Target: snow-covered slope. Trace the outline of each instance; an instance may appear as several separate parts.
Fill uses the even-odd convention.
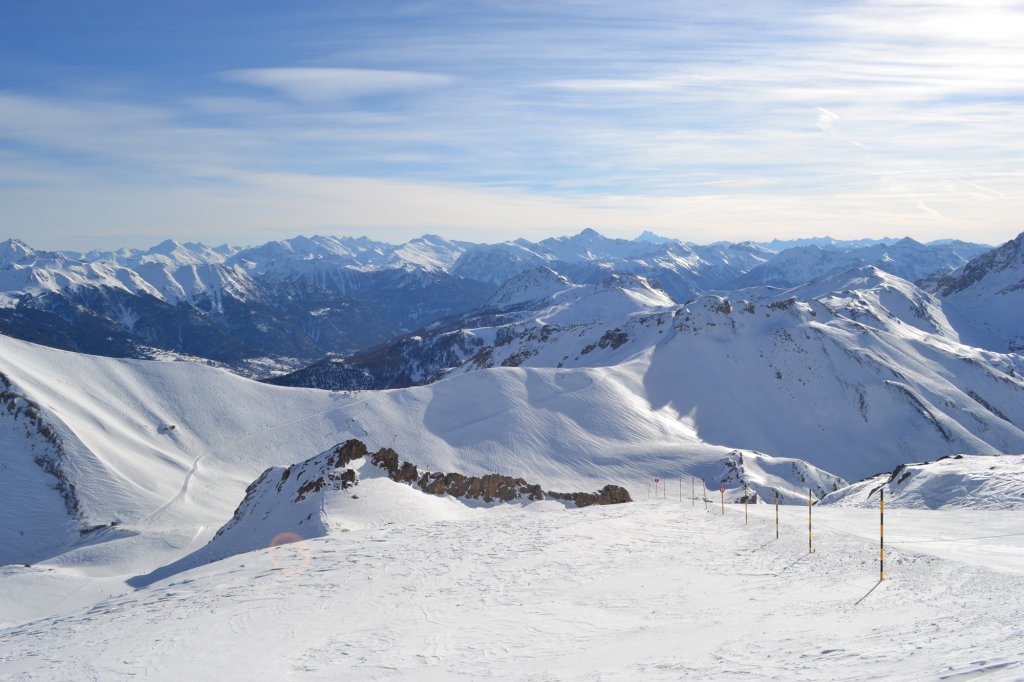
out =
[[[787,249],[765,263],[752,268],[731,284],[732,288],[766,285],[788,288],[859,266],[870,265],[901,278],[914,281],[936,273],[943,274],[960,267],[976,256],[988,250],[987,246],[956,241],[923,244],[910,238],[906,238],[890,243],[880,243],[851,248],[841,248],[835,244],[810,244]]]
[[[901,465],[891,472],[868,478],[829,494],[822,500],[822,504],[855,507],[878,508],[880,491],[884,489],[886,506],[895,508],[928,509],[962,508],[1000,510],[1024,510],[1024,455],[1011,455],[983,457],[968,455],[956,455],[942,458],[936,461]]]
[[[547,491],[520,478],[495,473],[472,477],[456,472],[431,472],[418,467],[387,447],[371,453],[362,441],[352,438],[316,456],[288,467],[270,467],[246,489],[246,494],[231,519],[220,528],[210,542],[193,553],[130,582],[139,587],[174,574],[233,555],[317,537],[396,524],[407,525],[470,517],[469,509],[509,503],[526,504],[546,499],[573,508],[632,502],[627,490],[610,484],[595,492]],[[825,487],[819,494],[835,489],[838,482],[811,467],[805,469],[817,483],[824,475]],[[791,488],[784,477],[774,479]]]
[[[867,265],[790,291],[757,289],[745,300],[706,295],[685,306],[638,306],[616,318],[596,312],[611,306],[592,306],[584,317],[584,297],[568,306],[550,305],[513,319],[499,318],[495,327],[475,327],[412,338],[382,354],[381,362],[342,361],[324,374],[292,377],[326,382],[359,380],[415,383],[493,367],[599,368],[626,381],[655,408],[668,407],[703,440],[805,459],[851,479],[908,461],[962,452],[996,454],[1024,449],[1024,383],[1020,356],[992,353],[960,344],[936,299],[904,280]],[[578,296],[581,288],[565,293]]]
[[[52,615],[23,622],[0,610],[0,677],[15,680],[114,680],[132,676],[155,680],[339,680],[584,680],[676,682],[681,679],[854,680],[1017,680],[1024,671],[1020,612],[1024,607],[1024,544],[1018,512],[898,510],[886,515],[886,581],[878,583],[877,510],[814,507],[814,553],[807,553],[807,505],[782,507],[777,540],[774,507],[752,505],[745,525],[743,505],[715,506],[670,498],[566,512],[545,502],[474,511],[467,516],[353,532],[283,545],[226,559],[137,590],[58,607]],[[46,600],[52,572],[42,567],[0,569],[0,603],[7,607],[19,595]]]
[[[496,292],[490,297],[485,305],[489,308],[504,308],[543,301],[560,292],[573,287],[572,283],[565,277],[545,266],[525,271],[506,280]]]
[[[67,512],[61,513],[57,496],[47,495],[45,518],[54,529],[34,536],[40,542],[73,528],[111,525],[138,535],[119,541],[142,547],[164,535],[163,548],[193,549],[229,517],[251,481],[271,465],[289,465],[352,437],[364,439],[373,449],[388,445],[427,470],[478,475],[500,472],[543,485],[545,490],[595,490],[608,483],[642,487],[651,476],[698,475],[712,483],[727,468],[723,461],[738,454],[725,444],[704,443],[671,407],[650,404],[639,376],[602,370],[503,369],[473,373],[413,389],[355,394],[272,387],[195,364],[116,360],[64,352],[0,337],[0,370],[9,378],[10,390],[35,402],[39,423],[60,442],[60,457],[53,459],[52,473],[73,491]],[[34,436],[2,454],[16,475],[0,479],[0,499],[12,495],[31,472],[36,490],[57,484],[29,466],[45,443]],[[807,470],[776,466],[776,479],[762,481],[768,487],[790,481],[780,492],[802,488]],[[28,539],[6,561],[26,561],[37,550]],[[815,474],[824,492],[838,484],[824,474]],[[5,429],[17,431],[21,422],[7,413]],[[76,538],[71,538],[51,551],[70,548]],[[20,517],[7,521],[19,528]]]
[[[643,278],[632,275],[610,275],[597,284],[581,285],[572,283],[547,268],[539,268],[514,277],[496,293],[487,306],[467,317],[448,324],[435,324],[420,332],[342,359],[330,358],[305,368],[265,380],[276,385],[313,387],[337,390],[399,388],[433,381],[470,360],[488,366],[486,357],[497,347],[507,346],[519,336],[543,345],[551,333],[563,329],[584,330],[639,314],[648,314],[662,310],[673,303],[664,292],[654,288]],[[503,357],[501,364],[511,366],[519,364],[520,356]]]
[[[965,342],[1000,352],[1024,350],[1024,232],[1014,239],[991,251],[976,258],[957,270],[927,284],[942,301],[944,309]]]
[[[873,327],[895,329],[902,324],[955,341],[959,340],[958,334],[948,321],[939,300],[907,281],[873,266],[867,265],[840,272],[790,289],[759,288],[737,292],[738,296],[767,301],[786,301],[792,299],[821,302],[832,312],[854,321],[858,321]]]

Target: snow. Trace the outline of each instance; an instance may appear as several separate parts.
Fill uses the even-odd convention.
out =
[[[857,507],[873,507],[878,505],[879,491],[884,488],[888,507],[924,509],[968,508],[979,509],[1024,510],[1024,455],[1015,455],[982,457],[969,455],[956,455],[933,462],[905,464],[890,473],[865,479],[831,494],[823,500],[823,504]]]
[[[427,519],[304,541],[233,557],[145,587],[0,630],[0,677],[17,679],[206,679],[421,680],[462,679],[587,680],[770,679],[784,680],[853,679],[1018,679],[1024,670],[1024,629],[1019,618],[1024,592],[1024,540],[1015,514],[1004,512],[897,510],[887,515],[887,580],[878,583],[877,511],[815,508],[814,554],[807,554],[806,506],[784,506],[778,541],[772,506],[750,507],[750,523],[744,526],[742,506],[727,505],[726,514],[684,501],[661,499],[617,506],[566,511],[545,503],[471,511],[461,518]],[[24,588],[43,590],[53,568],[4,568],[3,580],[19,577]],[[996,533],[1009,535],[998,540],[968,539]]]
[[[568,279],[547,267],[541,267],[523,272],[508,279],[499,288],[487,301],[486,307],[507,307],[542,301],[559,292],[575,287]]]
[[[83,525],[102,525],[116,521],[139,536],[122,542],[141,545],[162,534],[178,534],[202,544],[231,515],[248,485],[268,467],[294,464],[351,437],[364,439],[373,451],[386,445],[425,469],[474,475],[497,473],[522,477],[549,490],[595,490],[608,483],[643,487],[650,474],[714,476],[735,453],[729,446],[702,442],[673,410],[653,407],[640,390],[639,376],[609,371],[505,368],[457,376],[426,386],[390,391],[343,393],[273,387],[244,379],[221,370],[182,362],[167,363],[101,358],[59,351],[0,337],[0,369],[20,392],[39,403],[41,412],[61,438],[66,456],[60,465],[74,485]],[[793,488],[807,468],[763,481],[766,487]],[[8,451],[21,468],[32,453],[24,448]],[[746,452],[754,469],[771,468],[771,458],[761,460]],[[2,495],[14,479],[0,481]],[[184,549],[168,539],[171,551]],[[20,554],[7,560],[27,561]]]
[[[967,678],[1018,679],[1024,671],[1024,539],[1019,516],[1024,455],[944,460],[894,483],[886,524],[886,581],[878,583],[877,509],[826,503],[813,508],[815,552],[807,553],[805,489],[822,496],[843,482],[806,462],[738,448],[759,442],[785,453],[816,442],[812,462],[855,470],[903,456],[887,439],[905,439],[936,451],[968,443],[994,450],[964,425],[984,423],[986,437],[1019,445],[1019,381],[995,368],[1005,357],[966,350],[953,341],[878,315],[880,327],[866,327],[811,300],[753,309],[708,296],[680,310],[663,342],[605,350],[619,359],[594,368],[506,367],[470,372],[411,389],[355,393],[279,388],[192,363],[119,360],[68,353],[0,337],[0,365],[15,407],[34,401],[56,440],[10,409],[0,416],[0,505],[4,566],[0,566],[0,679],[284,679],[637,679],[902,679]],[[593,490],[608,482],[627,486],[637,503],[579,509],[548,501],[485,507],[429,495],[370,472],[359,460],[360,485],[298,500],[298,475],[280,487],[288,502],[262,495],[235,521],[234,512],[254,479],[280,480],[284,469],[353,436],[433,471],[510,474],[558,490]],[[830,400],[833,378],[865,382],[875,452],[864,453],[859,407]],[[765,351],[790,380],[778,393],[752,393],[746,373]],[[36,458],[48,458],[74,486],[75,519]],[[645,307],[658,291],[635,286],[604,291]],[[656,313],[635,312],[636,329],[657,337]],[[689,498],[689,477],[709,483],[709,501]],[[987,500],[986,509],[967,509],[958,485]],[[736,505],[746,482],[763,504]],[[775,535],[775,491],[783,497],[780,539]],[[654,476],[666,482],[660,498],[644,494]],[[846,491],[851,505],[864,497],[866,483]],[[989,408],[948,388],[984,395]],[[781,335],[795,323],[806,338]],[[724,516],[716,486],[726,485]],[[883,379],[896,366],[904,380]]]
[[[1024,277],[1024,232],[1016,238],[991,251],[976,258],[963,267],[932,283],[949,316],[965,341],[977,346],[1003,352],[1024,349]]]

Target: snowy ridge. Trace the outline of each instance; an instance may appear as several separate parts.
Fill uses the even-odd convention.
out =
[[[958,342],[959,336],[947,319],[939,300],[907,281],[873,266],[867,265],[844,271],[782,291],[766,289],[737,292],[741,295],[750,295],[756,300],[786,301],[790,299],[819,301],[835,314],[876,327],[895,330],[898,325],[905,325]]]
[[[989,457],[970,455],[951,455],[932,462],[902,464],[891,472],[865,479],[824,497],[820,504],[848,507],[878,508],[879,504],[879,492],[884,489],[886,507],[914,509],[939,509],[960,508],[998,510],[1024,510],[1024,455],[1008,455]]]
[[[498,287],[521,273],[545,267],[574,283],[596,286],[610,276],[643,278],[675,302],[684,302],[709,291],[725,292],[745,284],[793,286],[835,270],[869,262],[908,278],[956,268],[985,247],[953,241],[925,245],[906,239],[890,244],[859,248],[853,243],[830,242],[826,249],[816,246],[777,253],[751,242],[697,245],[664,238],[611,239],[587,228],[578,234],[532,242],[523,239],[492,245],[452,241],[431,234],[396,245],[360,237],[298,237],[245,248],[165,241],[151,248],[82,253],[37,251],[15,239],[0,244],[0,333],[69,350],[121,357],[198,357],[249,374],[255,367],[281,365],[292,369],[332,356],[366,350],[427,327],[491,307],[530,304],[529,299],[557,294],[558,281],[534,282],[535,292],[524,281],[518,294],[509,289],[487,303]],[[988,345],[990,349],[1005,350],[1006,344]],[[766,268],[783,274],[763,276]]]
[[[1019,356],[994,353],[961,345],[936,300],[906,281],[868,265],[791,291],[754,291],[748,300],[705,295],[684,306],[658,306],[654,291],[641,288],[643,304],[615,320],[603,314],[616,308],[605,303],[588,309],[580,303],[602,291],[576,287],[547,300],[545,306],[571,295],[579,299],[571,304],[518,313],[516,319],[497,318],[496,324],[411,338],[381,354],[382,362],[362,362],[355,356],[316,376],[299,374],[279,379],[280,383],[308,378],[324,388],[348,388],[353,377],[370,386],[398,386],[500,367],[556,368],[595,368],[625,381],[654,408],[669,408],[704,441],[786,457],[799,457],[847,478],[856,478],[910,460],[966,452],[991,455],[1024,449],[1024,367]],[[622,289],[614,294],[625,302],[630,292]]]
[[[0,337],[0,370],[9,376],[13,389],[35,401],[41,414],[59,430],[65,454],[59,469],[75,489],[84,526],[116,525],[138,535],[118,541],[141,547],[160,538],[162,550],[146,561],[196,548],[233,513],[247,486],[268,467],[286,465],[353,437],[390,446],[429,471],[461,472],[470,477],[507,471],[555,490],[595,490],[610,482],[628,487],[644,486],[650,476],[700,476],[712,485],[734,448],[702,441],[671,407],[652,405],[639,377],[628,372],[506,368],[470,374],[407,390],[352,394],[279,388],[249,381],[219,370],[192,364],[118,360],[67,353]],[[31,442],[10,451],[19,470],[33,471]],[[774,473],[798,491],[806,485],[785,461]],[[54,502],[47,522],[63,528],[70,517]],[[19,478],[0,478],[0,497],[15,495]],[[22,523],[14,513],[11,525]]]
[[[966,342],[1000,352],[1024,350],[1024,275],[1024,232],[1017,237],[994,250],[982,255],[955,271],[926,283],[942,300],[945,309]]]
[[[353,438],[316,456],[289,467],[270,467],[246,488],[246,494],[230,520],[219,529],[209,543],[180,560],[128,581],[138,587],[192,568],[238,554],[338,533],[394,525],[421,524],[472,516],[468,510],[512,502],[524,504],[548,499],[579,508],[595,505],[618,504],[632,501],[626,490],[609,484],[596,493],[564,493],[543,491],[540,485],[497,473],[472,478],[461,474],[423,471],[385,447],[371,455],[362,441]]]
[[[544,343],[550,334],[562,329],[587,330],[639,314],[647,314],[663,309],[672,303],[664,292],[654,289],[644,278],[633,275],[610,275],[597,284],[581,285],[572,283],[546,269],[524,273],[512,279],[491,301],[509,301],[503,308],[490,305],[466,318],[447,324],[432,325],[419,333],[339,359],[331,358],[302,369],[265,380],[273,385],[300,386],[340,390],[400,388],[434,381],[472,360],[475,367],[487,366],[495,348],[506,346],[519,337]],[[500,361],[501,366],[517,366],[525,356],[509,355]],[[550,291],[554,292],[537,300]]]
[[[559,292],[574,286],[566,277],[544,266],[532,270],[528,270],[510,278],[487,300],[486,307],[495,308],[502,308],[529,303],[535,303],[549,298]]]
[[[17,561],[30,563],[52,556],[77,542],[86,527],[81,524],[81,510],[74,486],[64,471],[65,451],[63,440],[57,432],[45,419],[38,405],[18,392],[7,377],[0,372],[0,410],[4,411],[0,423],[0,447],[6,456],[0,462],[0,471],[4,480],[4,494],[0,496],[0,516],[4,521],[0,526],[0,566]]]
[[[936,273],[947,273],[966,264],[969,260],[988,250],[986,246],[954,241],[924,245],[908,237],[895,242],[871,244],[855,248],[839,248],[833,243],[812,243],[787,249],[762,265],[752,268],[731,285],[735,288],[763,285],[791,287],[849,269],[869,265],[904,279],[914,281]]]
[[[746,488],[755,495],[758,503],[773,504],[777,496],[781,504],[801,504],[807,500],[808,491],[813,491],[815,498],[821,498],[846,486],[847,482],[841,478],[798,459],[766,456],[760,453],[745,453],[733,450],[721,463],[721,469],[710,476],[711,480],[716,481],[727,488],[726,502],[740,502]]]

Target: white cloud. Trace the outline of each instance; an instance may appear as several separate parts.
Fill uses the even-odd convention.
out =
[[[226,80],[264,87],[276,90],[296,100],[307,102],[326,102],[379,94],[423,89],[446,85],[454,81],[451,77],[440,74],[400,71],[342,68],[257,68],[226,71],[221,74]]]
[[[591,3],[534,3],[507,23],[505,11],[465,9],[473,30],[458,22],[419,32],[383,23],[361,40],[318,43],[305,53],[306,63],[380,64],[415,69],[271,68],[220,72],[202,91],[160,93],[159,106],[137,106],[124,90],[81,98],[0,93],[0,138],[35,162],[31,171],[0,156],[0,181],[16,179],[18,192],[0,187],[7,223],[48,229],[63,222],[99,231],[106,225],[122,225],[129,237],[144,228],[160,236],[182,236],[193,225],[211,226],[225,240],[251,242],[250,228],[279,236],[311,230],[413,235],[429,229],[451,236],[485,239],[576,230],[587,225],[627,235],[645,227],[692,239],[762,237],[828,232],[840,235],[906,233],[923,239],[953,235],[998,242],[1020,230],[1024,54],[1021,4],[990,2],[984,6],[950,0],[869,0],[829,3],[640,3],[640,7],[610,1]],[[390,93],[418,93],[393,107],[389,97],[356,108],[350,99]],[[32,196],[24,186],[82,171],[79,181],[52,183]]]
[[[836,114],[822,107],[817,107],[818,114],[817,127],[823,131],[830,132],[834,130],[836,121],[838,121],[840,117]]]

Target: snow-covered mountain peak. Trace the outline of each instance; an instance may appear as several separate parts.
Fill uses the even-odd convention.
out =
[[[541,266],[534,269],[528,270],[507,280],[488,300],[486,306],[498,308],[545,300],[556,293],[574,286],[566,277],[545,266]]]
[[[632,258],[648,253],[660,250],[664,245],[659,243],[611,238],[606,237],[591,228],[586,228],[576,235],[544,239],[538,245],[549,251],[555,258],[566,263],[577,263],[585,261],[600,261]]]
[[[992,277],[999,273],[1009,271],[1010,279],[1024,278],[1024,232],[1014,239],[989,252],[978,257],[963,267],[939,279],[936,288],[940,296],[947,297],[969,288],[985,278]]]
[[[958,337],[936,299],[913,284],[873,265],[861,265],[785,291],[762,294],[765,299],[784,300],[790,298],[819,302],[833,313],[872,327],[900,333],[900,326],[905,325],[956,341]]]
[[[634,241],[651,243],[656,244],[662,244],[675,241],[674,239],[669,238],[658,235],[649,230],[644,230],[641,234],[634,239]]]
[[[203,265],[223,262],[225,255],[203,244],[194,242],[182,243],[169,239],[155,246],[139,255],[137,259],[140,263],[157,261],[159,256],[170,265]]]
[[[537,316],[537,320],[546,324],[571,325],[620,320],[636,314],[649,313],[671,307],[676,303],[664,292],[651,286],[644,277],[628,274],[612,274],[595,285],[576,286],[557,292],[546,301],[551,306]]]
[[[1002,352],[1024,350],[1024,245],[1024,232],[1012,240],[975,258],[962,267],[944,276],[923,283],[940,297],[948,315],[966,343]]]
[[[35,251],[21,240],[13,238],[0,242],[0,263],[6,264],[23,260],[35,255]]]

